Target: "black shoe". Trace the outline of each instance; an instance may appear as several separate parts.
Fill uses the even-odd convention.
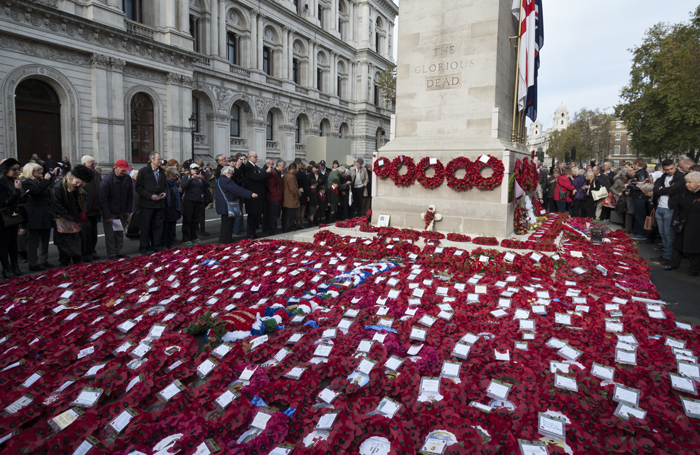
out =
[[[670,265],[671,261],[667,259],[662,259],[660,262],[660,264],[666,266]]]
[[[41,265],[46,269],[52,268],[56,266],[48,262],[46,262]]]
[[[92,257],[90,256],[83,256],[82,258],[82,262],[87,263],[91,263],[92,261]]]
[[[651,258],[652,261],[659,262],[664,261],[663,255],[659,257]]]
[[[8,279],[15,278],[16,276],[12,271],[12,270],[8,268],[2,270],[2,274],[3,278]]]
[[[92,259],[95,260],[99,260],[100,258],[100,257],[97,253],[93,253],[92,255]]]
[[[209,237],[211,234],[205,231],[201,231],[200,230],[199,235],[205,237]]]
[[[19,268],[20,267],[16,264],[15,264],[11,266],[11,267],[13,274],[17,276],[22,276],[23,274]]]
[[[39,272],[47,270],[43,267],[44,266],[38,265],[34,266],[30,266],[29,269],[30,271],[35,272]]]
[[[694,271],[690,271],[689,274],[689,276],[693,277],[697,277],[700,273],[700,272]]]
[[[667,265],[663,267],[663,270],[668,271],[674,270],[678,267],[674,267],[670,265]]]
[[[122,259],[127,259],[131,257],[125,254],[117,254],[116,257]]]

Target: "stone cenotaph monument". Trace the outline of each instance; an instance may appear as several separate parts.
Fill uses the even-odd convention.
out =
[[[410,156],[417,164],[423,157],[436,158],[445,166],[453,159],[462,156],[474,162],[487,153],[503,161],[505,172],[501,185],[489,190],[473,188],[462,193],[449,188],[446,181],[434,189],[424,188],[418,181],[407,187],[397,187],[391,179],[376,179],[376,192],[372,204],[372,221],[375,225],[380,215],[390,215],[390,226],[423,230],[426,224],[420,217],[433,204],[442,217],[435,230],[487,236],[506,237],[513,232],[513,203],[508,196],[508,182],[515,160],[526,156],[525,145],[511,140],[516,66],[516,41],[509,38],[518,35],[518,21],[511,12],[512,0],[402,0],[398,44],[395,138],[375,154],[375,160],[379,157],[391,160],[401,155]],[[481,175],[488,177],[490,169],[484,168]],[[457,178],[464,175],[464,170],[456,172]],[[434,171],[429,168],[425,175],[431,176]]]

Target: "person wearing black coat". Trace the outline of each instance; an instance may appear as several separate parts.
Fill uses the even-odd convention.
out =
[[[308,205],[309,183],[308,177],[306,173],[306,167],[300,159],[296,160],[297,168],[296,177],[298,188],[303,191],[299,200],[300,206],[296,214],[297,216],[297,227],[299,228],[303,227],[306,209],[307,205]]]
[[[634,223],[633,227],[634,239],[641,240],[646,239],[647,233],[644,228],[645,219],[649,214],[649,203],[648,199],[643,193],[640,188],[641,186],[649,177],[644,160],[639,158],[634,161],[635,174],[633,181],[628,184],[628,188],[630,191],[630,195],[634,209]]]
[[[91,182],[83,187],[86,193],[86,207],[85,205],[86,221],[82,229],[83,239],[83,262],[91,262],[94,260],[100,259],[95,250],[97,244],[98,234],[98,226],[100,213],[99,202],[99,194],[102,175],[95,170],[96,164],[94,157],[87,155],[81,159],[81,163],[90,169],[93,174],[93,178]]]
[[[102,217],[108,259],[121,258],[128,258],[128,256],[122,253],[123,246],[124,230],[128,218],[132,210],[134,195],[132,179],[128,173],[132,170],[126,160],[118,160],[115,164],[113,171],[104,178],[100,185],[99,206]],[[114,220],[118,220],[121,224],[121,230],[114,230]]]
[[[86,203],[83,185],[91,182],[94,174],[90,169],[82,165],[76,165],[71,172],[53,185],[51,189],[52,200],[51,212],[57,226],[54,232],[54,243],[59,251],[59,261],[62,267],[70,265],[71,261],[75,264],[82,263],[82,237],[81,233],[86,216],[84,211]],[[80,227],[80,231],[67,231],[61,232],[62,228],[68,223]]]
[[[241,187],[235,183],[235,167],[231,166],[222,167],[221,175],[217,181],[215,188],[215,207],[216,211],[221,217],[221,223],[219,241],[220,244],[231,243],[235,220],[242,218],[242,214],[236,217],[230,216],[227,202],[234,202],[242,198],[249,198],[258,199],[258,194]]]
[[[685,179],[685,173],[676,167],[675,162],[669,158],[661,162],[664,174],[654,182],[653,197],[652,203],[660,236],[663,242],[663,254],[660,256],[651,260],[664,262],[664,266],[671,262],[673,251],[673,245],[675,237],[675,233],[671,228],[674,212],[677,208],[680,196],[686,188]]]
[[[135,188],[138,197],[140,215],[139,219],[140,237],[139,251],[143,256],[147,253],[151,239],[156,253],[162,250],[161,242],[167,193],[166,192],[167,187],[165,173],[160,167],[162,160],[160,153],[154,152],[149,155],[150,163],[139,171],[136,179]]]
[[[48,253],[51,230],[53,226],[53,220],[51,216],[51,187],[55,182],[55,177],[49,173],[44,173],[43,167],[34,163],[29,163],[23,167],[24,180],[22,186],[27,199],[24,205],[27,215],[26,227],[28,231],[27,253],[30,271],[43,271],[54,266],[48,262]]]
[[[686,190],[680,196],[677,203],[676,209],[674,209],[674,222],[679,222],[683,223],[681,231],[676,233],[674,240],[672,258],[669,264],[662,269],[668,271],[679,268],[683,254],[690,254],[690,261],[691,265],[689,275],[697,277],[700,273],[700,172],[689,172],[685,177]]]
[[[197,234],[197,226],[204,210],[205,204],[205,192],[209,193],[209,185],[204,174],[197,163],[190,164],[190,174],[183,179],[181,186],[184,192],[182,199],[183,210],[182,241],[187,245],[191,245],[192,241],[199,242],[200,240]]]
[[[180,177],[176,167],[169,167],[165,169],[166,177],[166,182],[168,186],[166,201],[166,205],[164,217],[164,226],[161,244],[165,248],[170,248],[174,245],[176,236],[176,228],[177,222],[181,216],[181,204],[182,202],[177,181]]]
[[[18,206],[22,194],[21,190],[22,186],[18,179],[20,171],[19,162],[13,158],[8,158],[0,162],[0,209],[8,209],[8,212],[14,213],[18,213]],[[0,261],[2,264],[2,273],[4,278],[12,278],[22,275],[18,263],[18,245],[17,241],[19,225],[0,228]]]
[[[247,199],[245,206],[248,217],[247,224],[247,235],[252,238],[257,238],[256,232],[260,224],[260,219],[264,211],[264,205],[266,180],[271,176],[272,168],[268,168],[267,170],[263,170],[256,165],[258,157],[256,152],[251,151],[248,155],[248,161],[243,167],[244,181],[244,185],[246,189],[254,193],[258,194],[258,198]]]
[[[600,191],[602,186],[599,180],[592,171],[588,171],[585,176],[586,181],[582,187],[585,193],[586,197],[583,203],[583,207],[586,218],[594,218],[596,209],[596,201],[594,200],[593,193],[595,191]]]

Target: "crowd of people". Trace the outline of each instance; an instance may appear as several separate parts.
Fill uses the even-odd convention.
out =
[[[690,276],[700,275],[700,204],[695,204],[700,198],[700,166],[687,156],[677,161],[667,159],[656,165],[654,172],[648,173],[646,161],[638,158],[615,169],[609,161],[599,167],[593,159],[586,168],[579,168],[576,163],[557,163],[548,169],[539,163],[540,174],[536,194],[544,208],[552,212],[567,212],[573,217],[583,217],[621,225],[634,240],[652,243],[659,241],[664,245],[658,248],[660,256],[651,259],[662,264],[664,270],[670,271],[678,268],[684,255],[691,261]]]
[[[371,167],[360,158],[348,169],[335,161],[329,169],[324,161],[306,163],[298,158],[289,164],[282,160],[269,159],[259,166],[257,152],[239,153],[232,157],[217,155],[215,169],[198,158],[181,164],[174,159],[164,162],[159,153],[152,153],[143,169],[133,169],[126,160],[118,160],[111,171],[104,176],[91,155],[83,156],[79,165],[72,166],[66,157],[58,163],[49,156],[43,161],[36,155],[23,167],[14,157],[0,161],[0,212],[3,218],[0,230],[0,257],[3,278],[20,277],[19,257],[23,254],[32,273],[55,267],[47,260],[53,230],[53,243],[58,250],[60,266],[102,259],[97,253],[98,223],[102,222],[108,259],[129,257],[123,251],[125,237],[139,241],[139,254],[171,248],[178,244],[191,245],[210,235],[205,228],[205,208],[214,208],[221,217],[220,243],[231,243],[234,236],[254,238],[277,234],[280,226],[285,232],[366,214],[371,204]],[[181,239],[177,238],[177,223],[182,219]]]

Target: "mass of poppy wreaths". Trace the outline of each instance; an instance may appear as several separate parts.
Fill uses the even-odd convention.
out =
[[[391,178],[397,186],[410,186],[417,180],[423,187],[431,189],[439,187],[446,178],[448,186],[456,191],[466,191],[475,187],[484,190],[492,190],[502,183],[505,169],[502,161],[490,155],[483,155],[473,162],[466,157],[458,157],[450,161],[446,167],[438,159],[425,157],[416,164],[411,156],[401,155],[391,160],[384,157],[377,158],[374,163],[374,173],[380,178]],[[482,170],[486,167],[492,167],[492,174],[488,177],[483,177]],[[464,169],[465,173],[464,177],[456,178],[456,172],[460,169]],[[433,168],[434,174],[429,177],[425,173],[429,168]],[[400,172],[404,166],[407,168],[405,173]]]
[[[0,283],[0,393],[0,449],[3,453],[174,454],[214,453],[255,455],[272,453],[314,454],[517,453],[542,446],[550,454],[666,453],[689,454],[700,451],[700,403],[698,397],[700,329],[677,321],[649,280],[649,269],[624,233],[606,232],[606,243],[594,246],[584,236],[587,226],[556,213],[525,241],[502,240],[503,251],[489,248],[496,239],[475,237],[480,247],[470,251],[443,244],[444,234],[393,228],[372,228],[372,239],[319,231],[312,245],[280,240],[244,241],[234,245],[203,245],[131,259],[79,265]],[[447,235],[446,241],[469,241],[465,236]]]

